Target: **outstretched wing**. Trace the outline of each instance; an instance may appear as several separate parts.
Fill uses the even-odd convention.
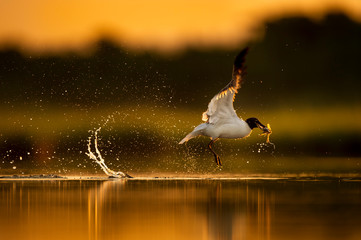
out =
[[[236,56],[233,67],[232,79],[219,93],[214,96],[208,105],[208,110],[202,114],[202,120],[208,123],[214,124],[221,119],[226,120],[224,119],[231,118],[237,116],[233,107],[233,102],[236,94],[241,86],[242,80],[242,76],[244,72],[244,65],[245,57],[248,51],[248,48],[245,48]]]

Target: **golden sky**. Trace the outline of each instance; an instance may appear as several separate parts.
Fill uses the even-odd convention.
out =
[[[264,22],[287,16],[305,16],[315,19],[320,19],[330,11],[340,11],[346,14],[355,21],[361,22],[361,0],[217,0],[106,0],[0,0],[0,48],[9,44],[20,46],[24,50],[35,52],[71,50],[85,50],[104,35],[125,46],[134,49],[154,49],[162,51],[173,51],[189,46],[231,48],[258,36]]]

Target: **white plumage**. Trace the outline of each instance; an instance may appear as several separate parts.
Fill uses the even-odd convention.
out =
[[[257,118],[250,118],[245,121],[238,117],[233,106],[233,102],[236,94],[241,86],[242,79],[242,75],[244,71],[244,58],[248,51],[248,47],[239,53],[235,59],[233,69],[232,80],[217,94],[209,102],[207,111],[203,113],[202,118],[205,123],[199,124],[196,128],[178,143],[182,144],[195,137],[200,136],[206,136],[211,138],[211,142],[207,146],[214,155],[217,165],[222,165],[220,158],[212,149],[212,144],[220,138],[224,138],[237,139],[246,137],[250,135],[253,128],[258,127],[265,132],[269,132],[268,128],[261,124]]]

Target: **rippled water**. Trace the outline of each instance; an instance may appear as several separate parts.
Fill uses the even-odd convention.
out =
[[[260,178],[246,179],[144,179],[122,180],[92,179],[87,180],[73,179],[41,180],[24,180],[4,179],[0,181],[0,225],[1,239],[208,239],[361,239],[361,179],[313,178],[264,179]]]

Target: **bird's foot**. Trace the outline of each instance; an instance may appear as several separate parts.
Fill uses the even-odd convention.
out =
[[[217,165],[217,166],[221,167],[222,166],[222,162],[219,156],[217,156],[219,155],[215,156],[215,161]]]

